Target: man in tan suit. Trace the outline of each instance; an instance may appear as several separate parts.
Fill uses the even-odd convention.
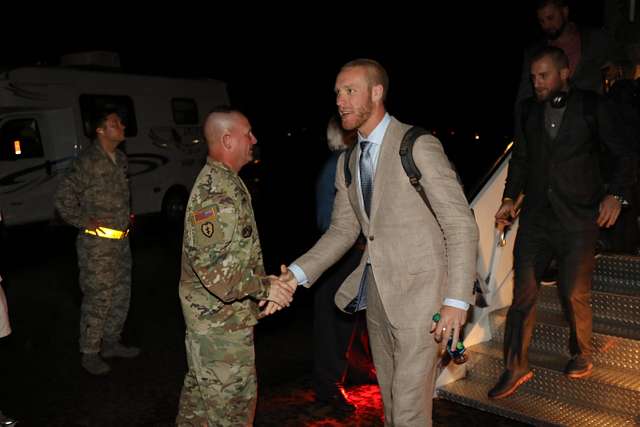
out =
[[[343,127],[358,130],[358,145],[350,158],[349,169],[353,177],[352,185],[345,185],[344,156],[339,159],[335,183],[337,191],[330,227],[311,250],[294,262],[280,278],[292,285],[310,286],[354,244],[361,230],[367,239],[367,248],[359,266],[345,281],[335,296],[336,305],[347,312],[367,308],[367,320],[373,356],[384,404],[385,426],[430,426],[435,369],[439,342],[453,333],[455,347],[459,331],[466,319],[466,310],[471,302],[475,271],[478,234],[475,222],[466,199],[439,141],[434,136],[422,136],[416,142],[412,155],[423,175],[421,180],[437,218],[432,215],[410,183],[401,165],[399,147],[403,136],[410,126],[401,123],[386,113],[384,103],[388,85],[388,77],[383,67],[373,60],[361,59],[347,63],[340,71],[335,84],[336,100]],[[441,312],[441,319],[436,325],[431,319],[435,312]]]

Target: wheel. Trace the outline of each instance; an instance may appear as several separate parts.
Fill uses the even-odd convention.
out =
[[[176,224],[180,223],[184,220],[184,216],[188,200],[188,192],[182,187],[173,187],[168,190],[163,199],[162,206],[162,212],[163,216],[168,222]]]

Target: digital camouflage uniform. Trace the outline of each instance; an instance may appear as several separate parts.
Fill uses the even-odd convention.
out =
[[[239,176],[223,164],[208,158],[193,187],[186,212],[182,259],[182,269],[179,292],[186,325],[186,347],[189,368],[182,391],[177,426],[239,426],[252,425],[257,395],[257,387],[253,341],[253,327],[257,322],[258,312],[257,299],[266,299],[270,290],[265,277],[261,250],[249,192]]]
[[[72,164],[71,168],[61,181],[55,199],[56,208],[64,220],[80,230],[76,242],[79,271],[79,282],[83,297],[81,308],[80,331],[80,352],[85,353],[98,353],[101,348],[101,341],[118,342],[125,322],[129,307],[131,283],[131,255],[128,237],[116,240],[87,234],[83,231],[89,227],[91,218],[100,220],[102,226],[123,231],[129,227],[130,203],[130,195],[127,174],[127,157],[120,149],[115,151],[115,164],[97,141],[87,147]]]

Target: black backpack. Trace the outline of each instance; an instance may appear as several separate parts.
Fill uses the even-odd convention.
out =
[[[417,126],[413,126],[404,135],[400,145],[399,153],[401,162],[404,170],[411,184],[422,199],[424,203],[431,213],[441,230],[442,228],[420,181],[422,175],[413,158],[413,148],[417,139],[423,135],[431,135],[431,132]],[[352,181],[352,175],[349,166],[349,161],[352,153],[355,148],[355,143],[345,152],[344,167],[345,186],[349,187]],[[476,305],[480,307],[487,307],[487,302],[483,295],[487,292],[482,287],[477,279],[474,284],[474,293],[476,296]],[[459,183],[462,185],[460,177],[454,166],[451,162],[450,164],[456,174]]]
[[[433,216],[440,227],[440,225],[436,215],[420,182],[422,175],[413,158],[413,148],[416,141],[420,136],[427,135],[431,135],[431,132],[423,128],[416,126],[412,126],[405,134],[401,143],[399,151],[400,159],[404,170],[411,184],[418,193]],[[355,143],[345,152],[344,169],[345,184],[348,188],[352,181],[352,176],[349,167],[349,163],[352,152],[355,148]],[[459,183],[460,181],[459,177],[456,171]],[[456,170],[452,163],[451,166]]]

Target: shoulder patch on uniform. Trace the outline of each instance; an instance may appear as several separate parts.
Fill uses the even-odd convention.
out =
[[[213,236],[214,232],[214,227],[213,223],[209,222],[205,222],[205,223],[201,225],[201,230],[204,235],[209,238]]]
[[[193,212],[193,218],[196,223],[198,223],[204,221],[208,219],[213,220],[215,220],[216,214],[215,216],[215,211],[211,208],[205,208],[207,209],[202,209],[198,211]]]

